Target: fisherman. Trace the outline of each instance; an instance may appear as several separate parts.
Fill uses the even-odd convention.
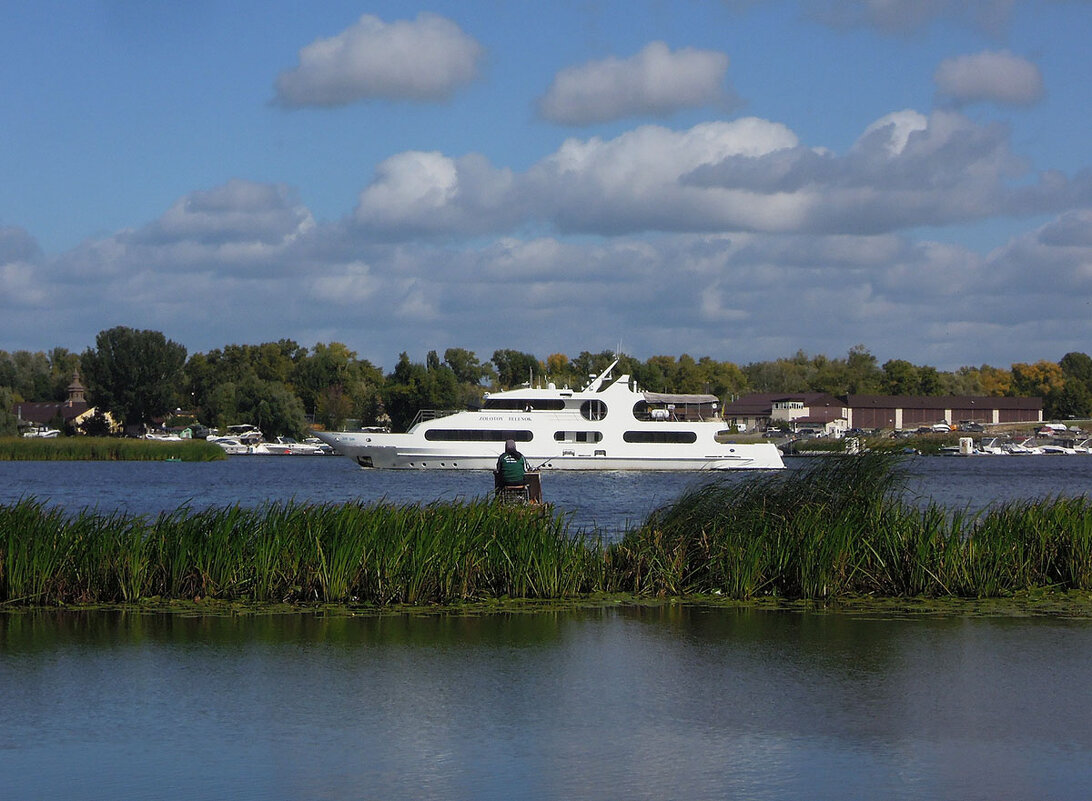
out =
[[[524,457],[517,449],[514,439],[507,439],[504,452],[498,457],[496,471],[498,478],[498,483],[506,487],[521,487],[525,485],[526,462]]]

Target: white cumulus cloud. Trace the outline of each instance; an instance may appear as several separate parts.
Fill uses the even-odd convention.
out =
[[[340,305],[352,305],[367,301],[381,288],[382,282],[372,275],[369,266],[362,262],[354,262],[340,267],[332,266],[325,272],[314,279],[310,286],[310,292],[313,297],[322,302]]]
[[[724,87],[729,58],[723,53],[686,47],[672,52],[665,43],[657,41],[649,44],[633,57],[626,59],[610,58],[567,68],[558,73],[545,95],[539,101],[539,114],[552,122],[570,125],[586,125],[641,115],[666,116],[682,109],[711,105],[729,106],[734,100],[734,95]]]
[[[367,13],[354,24],[336,36],[316,40],[300,50],[298,67],[280,73],[276,82],[276,102],[290,108],[311,106],[332,107],[370,99],[433,101],[448,99],[458,88],[477,78],[479,64],[484,52],[480,44],[449,19],[435,14],[422,13],[413,21],[401,20],[388,23]]]
[[[467,235],[509,226],[515,222],[519,214],[520,200],[513,192],[513,177],[510,171],[493,168],[484,157],[474,154],[455,159],[436,152],[409,151],[390,157],[377,166],[375,179],[361,194],[354,216],[355,223],[364,228],[393,235],[440,234],[449,233]]]
[[[255,243],[270,245],[282,243],[314,225],[310,212],[298,202],[294,192],[282,184],[273,185],[235,179],[212,189],[195,191],[180,198],[156,221],[134,234],[137,240],[143,242],[189,242],[205,245],[217,245]]]
[[[1033,104],[1044,96],[1043,76],[1037,65],[1007,51],[986,51],[943,60],[935,72],[934,79],[939,92],[960,106],[980,102],[991,102],[1008,105],[1025,106]]]

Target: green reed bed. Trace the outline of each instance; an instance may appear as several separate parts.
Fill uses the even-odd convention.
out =
[[[0,509],[0,604],[119,603],[151,598],[172,599],[209,598],[264,603],[301,602],[388,604],[441,604],[489,598],[562,598],[593,592],[601,581],[603,560],[599,545],[569,536],[565,520],[540,508],[507,508],[484,501],[426,505],[358,504],[330,505],[272,504],[255,510],[235,507],[200,510],[183,509],[150,519],[137,516],[102,515],[89,511],[68,515],[28,499]]]
[[[152,461],[175,460],[200,462],[226,459],[225,451],[214,443],[199,439],[179,442],[173,442],[114,437],[68,437],[46,438],[0,437],[0,461],[85,460],[108,461]]]
[[[814,599],[857,597],[1002,597],[1037,589],[1092,591],[1092,504],[1085,498],[1055,498],[1002,504],[974,513],[914,502],[905,496],[896,456],[876,454],[819,460],[805,469],[715,481],[656,511],[617,542],[606,546],[584,532],[570,533],[566,520],[543,507],[505,507],[483,500],[422,505],[277,503],[258,508],[181,509],[152,518],[85,511],[70,515],[28,499],[0,508],[0,605],[134,602],[149,599],[216,599],[257,603],[404,604],[447,604],[486,599],[567,599],[595,593],[624,593],[642,596]]]
[[[897,456],[876,453],[820,461],[800,471],[762,476],[743,484],[713,483],[689,493],[656,513],[607,550],[613,589],[644,594],[680,595],[717,594],[740,599],[773,596],[795,599],[826,599],[856,595],[996,597],[1037,588],[1092,590],[1092,506],[1085,498],[1059,498],[998,505],[974,514],[909,502],[903,495]]]

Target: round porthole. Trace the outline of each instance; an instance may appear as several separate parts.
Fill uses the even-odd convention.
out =
[[[585,419],[595,421],[604,419],[607,413],[607,406],[603,401],[596,399],[591,400],[587,400],[582,403],[580,408],[581,414]]]

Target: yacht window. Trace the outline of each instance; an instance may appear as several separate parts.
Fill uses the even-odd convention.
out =
[[[596,443],[602,440],[603,436],[601,432],[595,431],[556,431],[554,435],[554,439],[559,442],[571,442]]]
[[[581,414],[585,419],[595,421],[604,419],[607,413],[607,408],[605,402],[598,400],[585,400],[581,406]]]
[[[480,442],[484,441],[501,442],[512,439],[518,442],[528,442],[532,440],[532,432],[527,430],[463,429],[430,429],[425,432],[425,439],[429,441],[447,441]]]
[[[684,444],[696,442],[697,436],[695,432],[685,431],[626,431],[623,436],[624,441],[631,443],[663,443]]]
[[[483,408],[487,410],[502,410],[525,411],[529,407],[535,410],[560,411],[564,409],[565,405],[563,399],[553,398],[485,398]]]

